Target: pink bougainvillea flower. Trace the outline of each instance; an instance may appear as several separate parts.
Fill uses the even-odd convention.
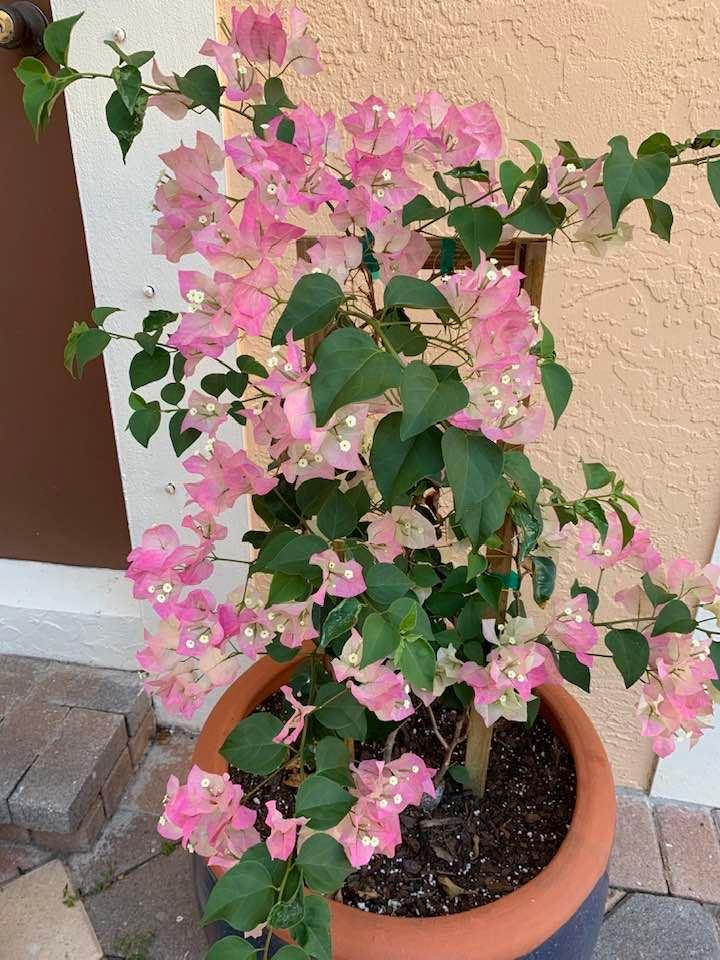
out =
[[[215,59],[227,82],[225,87],[224,94],[229,100],[235,102],[253,100],[258,101],[262,100],[262,76],[245,58],[233,35],[226,44],[213,39],[208,38],[200,49],[200,53]]]
[[[395,526],[395,538],[401,546],[413,550],[418,550],[434,546],[437,541],[436,531],[432,522],[418,510],[414,508],[400,506],[392,508],[390,515]]]
[[[279,641],[285,646],[292,649],[299,648],[306,641],[316,638],[319,634],[312,621],[313,600],[309,600],[274,604],[266,610],[267,620],[272,625],[272,629],[279,635]]]
[[[390,563],[402,553],[402,546],[397,538],[397,525],[391,514],[384,514],[369,523],[367,530],[368,548],[379,563]]]
[[[360,266],[362,259],[362,245],[356,237],[321,236],[317,238],[316,242],[308,251],[309,260],[302,259],[298,260],[295,273],[296,278],[309,273],[325,273],[331,276],[341,284],[345,282],[351,271],[355,270]]]
[[[218,620],[215,597],[209,590],[192,590],[182,602],[176,602],[173,607],[173,613],[180,625],[180,635],[177,652],[198,657],[204,648],[221,645],[224,640],[224,631]]]
[[[226,639],[233,639],[238,649],[244,654],[254,661],[263,654],[273,638],[274,627],[268,616],[267,612],[261,605],[255,606],[247,605],[238,611],[234,603],[224,603],[218,607],[218,618]]]
[[[457,682],[462,662],[457,658],[454,646],[450,644],[446,647],[439,647],[436,656],[436,663],[431,690],[425,690],[412,686],[413,691],[426,706],[430,704],[441,695],[449,687]]]
[[[603,188],[596,185],[602,178],[603,159],[599,158],[589,167],[585,169],[565,160],[562,156],[555,156],[548,166],[548,177],[547,198],[552,202],[561,202],[570,208],[576,208],[581,218],[587,218],[600,204],[606,197]]]
[[[128,557],[129,564],[126,576],[133,581],[133,594],[137,599],[147,599],[162,618],[170,616],[172,603],[177,598],[177,587],[181,585],[194,585],[202,582],[212,574],[213,566],[208,556],[213,547],[208,541],[193,547],[181,545],[175,531],[168,525],[159,525],[146,531],[143,535],[140,546],[132,550]]]
[[[597,628],[591,623],[587,595],[579,594],[563,603],[556,604],[554,614],[545,628],[545,634],[555,645],[575,653],[579,661],[589,667],[593,666],[593,657],[589,653],[597,644],[599,635]]]
[[[267,476],[261,468],[250,461],[244,450],[234,451],[228,444],[218,441],[213,445],[211,453],[207,457],[197,454],[190,457],[184,461],[183,465],[188,472],[201,475],[202,480],[185,484],[185,488],[191,500],[212,515],[216,515],[233,506],[239,496],[250,492],[254,494],[265,494],[277,484],[277,479]]]
[[[363,684],[376,680],[381,675],[384,668],[378,663],[371,664],[361,668],[363,649],[363,642],[361,634],[354,628],[350,632],[350,637],[345,643],[339,657],[332,660],[331,664],[335,678],[339,682],[345,682],[349,677]]]
[[[380,267],[380,277],[383,282],[387,282],[395,275],[413,275],[421,270],[431,252],[430,246],[426,239],[415,230],[403,225],[401,213],[397,212],[387,216],[373,226],[373,253]],[[381,200],[385,201],[385,189]],[[378,197],[377,189],[374,196]]]
[[[578,528],[579,547],[578,552],[579,558],[585,560],[592,566],[604,569],[626,562],[644,572],[651,572],[662,563],[662,558],[653,545],[648,531],[642,526],[639,514],[633,510],[627,510],[627,516],[634,528],[632,539],[623,547],[623,533],[620,520],[614,511],[608,510],[606,516],[608,524],[608,534],[603,542],[597,530],[589,521],[583,521]]]
[[[250,5],[242,11],[234,7],[232,11],[231,35],[239,50],[248,61],[266,66],[271,60],[279,67],[283,65],[287,46],[287,37],[277,11],[270,11],[261,4],[257,11]]]
[[[358,562],[354,560],[342,561],[336,552],[330,549],[312,555],[309,562],[318,566],[322,569],[323,578],[321,586],[312,597],[315,603],[322,605],[327,595],[346,598],[356,596],[364,592],[366,588],[362,568]]]
[[[272,859],[287,861],[295,847],[298,829],[304,826],[309,821],[303,817],[292,818],[284,818],[278,810],[276,802],[271,800],[266,802],[267,813],[265,822],[271,830],[270,834],[266,841],[266,845]]]
[[[192,103],[191,99],[181,94],[177,89],[177,85],[174,75],[163,73],[156,59],[153,60],[151,73],[153,84],[157,86],[173,88],[174,92],[167,92],[155,94],[149,97],[147,107],[155,107],[171,119],[180,120],[185,117]]]
[[[377,807],[373,802],[361,797],[345,817],[335,826],[326,831],[341,844],[351,865],[356,868],[366,865],[376,852],[389,857],[393,856],[402,839],[399,817],[393,816],[377,817]]]
[[[305,723],[305,718],[317,708],[313,705],[304,705],[296,699],[290,686],[285,685],[280,688],[286,699],[293,709],[293,713],[276,737],[273,738],[274,742],[289,745],[295,742],[301,734]]]
[[[398,815],[411,805],[419,805],[424,795],[435,798],[435,788],[432,777],[436,771],[427,767],[424,761],[414,753],[405,753],[400,758],[386,762],[375,760],[363,761],[351,768],[355,782],[355,792],[369,803],[375,804],[376,808],[375,816],[379,820],[388,815]]]
[[[286,56],[287,64],[293,68],[299,76],[313,76],[322,70],[317,42],[308,34],[308,17],[293,5],[289,12],[289,29]]]
[[[198,391],[192,391],[187,401],[188,405],[188,411],[182,423],[182,430],[193,428],[214,437],[221,425],[227,420],[229,405],[221,403],[216,398],[204,395]]]
[[[379,666],[371,679],[366,682],[358,683],[348,682],[348,687],[357,701],[368,708],[380,719],[386,721],[398,721],[406,718],[414,713],[414,708],[409,695],[410,689],[402,675],[384,666]]]
[[[223,335],[219,335],[216,331],[213,324],[213,317],[205,313],[183,313],[179,327],[168,337],[168,345],[175,348],[186,358],[185,369],[185,374],[190,375],[194,372],[199,362],[206,357],[219,358],[228,347],[236,342],[238,332],[234,329]]]
[[[208,541],[212,543],[227,538],[227,527],[216,522],[215,518],[210,514],[205,511],[201,511],[193,515],[186,515],[182,521],[182,526],[195,532],[201,540]]]

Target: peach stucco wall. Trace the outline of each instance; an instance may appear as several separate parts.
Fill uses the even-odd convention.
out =
[[[720,125],[717,85],[720,62],[720,9],[716,3],[644,0],[514,2],[305,0],[303,6],[321,40],[327,72],[304,84],[302,97],[314,105],[341,111],[343,99],[376,93],[397,104],[432,86],[460,102],[489,99],[512,138],[531,137],[550,150],[555,137],[573,140],[585,156],[602,152],[609,136],[624,131],[634,147],[645,134],[661,128],[680,140],[692,132]],[[543,318],[555,330],[559,351],[575,375],[575,402],[543,450],[533,451],[545,472],[579,493],[577,461],[600,459],[618,470],[641,500],[662,552],[681,552],[701,561],[708,560],[720,513],[720,469],[716,446],[720,363],[720,221],[700,171],[684,167],[670,193],[678,208],[672,248],[648,235],[641,215],[633,246],[602,262],[562,241],[549,251]],[[599,669],[589,708],[605,738],[620,783],[648,787],[653,765],[648,745],[637,736],[633,694],[626,693],[614,672]],[[300,96],[296,79],[288,80],[291,95]]]

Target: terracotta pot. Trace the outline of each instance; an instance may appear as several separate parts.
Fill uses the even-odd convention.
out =
[[[606,872],[614,836],[615,798],[613,779],[605,751],[592,723],[573,697],[560,687],[548,685],[541,688],[542,712],[568,747],[574,759],[577,778],[576,804],[569,831],[555,857],[541,873],[521,888],[489,905],[448,916],[432,918],[401,918],[371,914],[331,900],[333,955],[335,960],[432,960],[447,956],[459,960],[590,960],[599,931],[607,888]],[[298,661],[280,664],[265,656],[232,684],[215,706],[201,732],[192,760],[203,769],[219,774],[227,770],[227,764],[218,751],[233,728],[290,677]],[[216,878],[223,871],[213,869]]]

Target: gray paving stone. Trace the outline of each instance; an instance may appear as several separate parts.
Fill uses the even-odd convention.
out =
[[[45,831],[31,830],[32,842],[38,846],[60,853],[73,853],[77,851],[91,850],[106,821],[104,808],[101,797],[96,797],[78,828],[72,832]]]
[[[22,699],[28,697],[39,682],[47,672],[49,665],[49,661],[42,659],[21,657],[12,655],[2,655],[0,659],[0,700],[4,696]]]
[[[12,819],[15,824],[39,830],[71,833],[79,827],[127,742],[125,723],[120,715],[76,708],[72,708],[64,720],[55,740],[40,756],[25,775],[10,798],[9,805]]]
[[[161,852],[162,839],[157,832],[158,816],[121,808],[106,826],[93,849],[89,852],[70,855],[66,862],[76,887],[86,893],[106,884],[110,878],[115,881]]]
[[[164,734],[152,743],[125,795],[121,801],[121,806],[139,810],[159,817],[162,811],[162,802],[169,776],[174,773],[182,782],[186,777],[191,765],[191,757],[197,738],[185,733],[176,731],[171,734]]]
[[[132,871],[103,891],[85,899],[84,903],[105,953],[114,957],[132,957],[133,941],[145,944],[143,956],[150,960],[204,960],[207,950],[204,934],[200,926],[192,882],[190,857],[183,851],[176,851],[168,857],[161,855]]]
[[[142,759],[148,746],[156,734],[156,720],[154,712],[151,708],[142,721],[136,733],[129,738],[128,746],[132,763],[134,767],[138,766]]]
[[[129,749],[125,748],[118,759],[101,789],[101,795],[106,817],[109,819],[113,815],[119,804],[126,787],[132,777],[133,767],[130,757]]]
[[[708,809],[697,807],[691,808],[667,804],[658,804],[655,811],[662,853],[668,868],[668,879],[670,891],[675,896],[695,899],[710,903],[720,904],[720,844],[711,813]]]
[[[46,704],[31,698],[16,705],[0,723],[0,813],[0,824],[11,822],[8,800],[18,784],[41,752],[57,735],[60,727],[68,712],[68,708],[60,706]]]
[[[626,897],[604,922],[599,943],[593,955],[593,960],[718,960],[720,956],[720,941],[714,919],[700,904],[687,900],[642,894],[634,894]]]
[[[71,664],[54,664],[48,671],[39,687],[40,694],[47,702],[111,713],[122,713],[126,719],[128,733],[131,737],[136,733],[151,705],[137,673]]]
[[[618,812],[615,842],[610,863],[610,885],[617,888],[654,893],[667,893],[667,885],[651,806],[644,794],[619,794],[617,801]]]

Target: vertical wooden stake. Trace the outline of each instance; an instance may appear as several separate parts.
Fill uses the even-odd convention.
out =
[[[492,739],[492,728],[487,727],[483,719],[472,706],[469,714],[468,731],[466,749],[465,764],[470,776],[469,786],[473,793],[482,799],[484,795],[486,786]]]

